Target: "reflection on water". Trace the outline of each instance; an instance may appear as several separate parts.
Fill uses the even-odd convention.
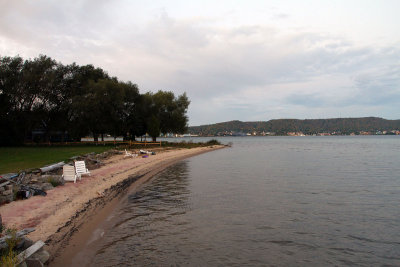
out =
[[[158,175],[139,192],[130,195],[129,200],[113,213],[114,221],[101,240],[95,257],[92,261],[92,266],[142,266],[147,265],[168,266],[172,265],[197,266],[250,266],[273,265],[284,266],[325,265],[357,265],[366,266],[377,265],[400,266],[400,174],[400,143],[398,138],[361,138],[340,137],[336,138],[245,138],[233,139],[234,147],[194,157],[176,164]]]
[[[93,265],[102,266],[139,265],[138,266],[160,264],[167,262],[163,255],[170,257],[176,250],[173,244],[174,240],[185,239],[182,235],[190,224],[189,218],[184,216],[190,209],[188,200],[190,192],[188,188],[188,162],[182,161],[155,177],[152,182],[144,187],[144,189],[129,196],[128,204],[121,208],[116,215],[118,219],[111,231],[102,240],[103,244],[101,249],[97,251]]]

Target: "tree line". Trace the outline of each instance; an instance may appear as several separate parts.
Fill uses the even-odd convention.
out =
[[[347,135],[353,133],[357,134],[363,131],[373,132],[382,131],[400,130],[400,120],[387,120],[382,118],[370,117],[363,118],[343,118],[321,119],[307,119],[303,120],[293,119],[281,119],[266,121],[246,122],[238,121],[238,120],[208,125],[189,127],[189,133],[201,135],[216,135],[228,132],[234,132],[251,133],[255,131],[259,133],[262,132],[272,132],[278,135],[285,135],[289,132],[302,132],[309,135],[327,132]]]
[[[10,57],[0,57],[0,145],[19,145],[29,141],[47,141],[56,139],[61,142],[69,140],[80,141],[81,137],[91,134],[97,140],[107,134],[114,136],[122,136],[126,139],[132,140],[147,133],[155,140],[162,133],[184,133],[187,129],[188,118],[186,114],[190,102],[185,93],[176,97],[173,92],[166,91],[150,92],[140,95],[138,86],[130,81],[124,82],[108,75],[103,69],[88,65],[79,66],[75,63],[64,65],[45,55],[32,59],[24,59],[20,56]]]

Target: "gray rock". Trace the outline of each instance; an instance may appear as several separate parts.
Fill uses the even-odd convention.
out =
[[[24,250],[27,249],[35,243],[36,242],[34,242],[30,239],[26,237],[23,237],[24,241],[24,245],[23,248]]]
[[[27,267],[27,265],[25,261],[21,263],[17,266],[20,267]]]
[[[64,178],[63,180],[62,175],[44,175],[40,178],[42,183],[50,183],[50,181],[54,182],[58,184],[63,185],[64,183]]]
[[[13,194],[13,190],[11,189],[9,190],[4,190],[2,193],[3,197],[4,196],[12,195]]]
[[[50,183],[44,183],[40,186],[41,190],[46,191],[50,190],[54,188],[52,184]]]
[[[27,265],[27,267],[44,267],[44,265],[39,259],[32,257],[29,258],[25,261]]]
[[[22,238],[18,238],[17,241],[15,248],[18,249],[16,250],[23,249],[25,246],[25,241],[24,237],[20,237]]]
[[[6,196],[0,195],[0,203],[8,203],[13,201],[13,194],[11,194]]]
[[[40,250],[31,257],[38,259],[43,263],[45,263],[49,260],[50,256],[49,252],[43,249],[41,250]]]

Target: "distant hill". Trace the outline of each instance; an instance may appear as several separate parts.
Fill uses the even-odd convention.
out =
[[[344,118],[322,119],[308,119],[304,120],[292,119],[282,119],[266,121],[244,122],[236,120],[232,121],[208,125],[197,126],[189,127],[189,134],[206,135],[215,135],[232,134],[237,135],[256,132],[259,134],[263,133],[261,132],[279,135],[285,135],[290,132],[301,132],[305,134],[331,133],[336,134],[358,134],[362,132],[369,132],[373,133],[387,131],[400,130],[400,120],[387,120],[382,118],[372,117],[367,117],[363,118]]]

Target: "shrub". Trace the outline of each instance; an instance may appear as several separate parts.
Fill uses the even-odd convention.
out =
[[[55,179],[52,177],[51,176],[48,180],[48,184],[49,183],[54,187],[56,187],[62,184],[63,183],[59,180]]]
[[[214,139],[211,139],[213,140],[209,140],[209,141],[205,143],[208,145],[221,145],[221,144],[218,140]]]
[[[6,229],[5,232],[6,235],[10,235],[11,237],[6,239],[6,242],[8,246],[8,248],[3,251],[2,250],[2,255],[0,259],[0,266],[8,267],[12,267],[16,266],[17,258],[17,253],[13,250],[19,240],[16,235],[17,231],[16,229]]]

